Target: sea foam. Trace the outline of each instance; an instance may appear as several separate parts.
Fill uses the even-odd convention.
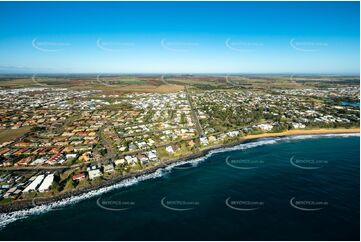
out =
[[[327,134],[305,135],[301,135],[284,137],[262,138],[246,143],[240,144],[230,147],[221,148],[209,151],[207,154],[201,157],[189,160],[181,161],[173,163],[164,168],[157,169],[155,172],[137,177],[126,179],[119,182],[119,183],[102,188],[87,192],[83,194],[66,198],[50,204],[36,206],[32,208],[6,213],[0,214],[0,229],[11,223],[28,217],[28,216],[41,214],[47,212],[61,208],[68,205],[77,203],[83,200],[98,196],[112,190],[131,186],[145,180],[154,179],[161,177],[170,172],[173,168],[187,164],[189,164],[195,167],[215,154],[232,151],[249,149],[265,145],[275,144],[279,142],[317,138],[324,137],[343,137],[343,138],[355,136],[360,136],[360,134],[351,133],[349,134]]]

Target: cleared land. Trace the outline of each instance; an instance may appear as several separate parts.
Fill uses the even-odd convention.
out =
[[[98,86],[98,90],[102,90],[104,94],[116,94],[120,92],[137,92],[158,93],[170,93],[179,91],[184,90],[184,86],[178,85],[161,85],[157,86],[151,85],[129,85],[125,86],[107,85],[109,86],[104,85],[102,86]]]
[[[28,126],[26,127],[22,127],[18,129],[12,129],[0,130],[0,143],[11,141],[20,137],[30,131],[32,127]]]

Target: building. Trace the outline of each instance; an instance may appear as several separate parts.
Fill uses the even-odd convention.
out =
[[[153,161],[157,159],[157,157],[156,150],[152,150],[150,151],[149,151],[147,155],[148,155],[149,160]]]
[[[66,154],[66,159],[73,159],[77,158],[78,155],[75,153],[69,153],[71,154]]]
[[[47,159],[48,158],[42,157],[40,158],[38,158],[34,160],[31,164],[32,165],[40,165],[44,163]]]
[[[44,180],[40,186],[38,190],[40,191],[38,192],[45,192],[49,190],[53,182],[54,178],[54,174],[50,174],[46,176]]]
[[[126,157],[125,155],[125,160],[126,160],[128,164],[136,164],[138,161],[137,157],[128,155]]]
[[[119,159],[115,160],[115,165],[121,165],[126,163],[125,159]]]
[[[173,146],[168,146],[167,145],[166,150],[169,154],[173,154],[174,152],[173,148],[171,147]]]
[[[204,146],[208,145],[208,139],[205,137],[201,137],[200,140],[201,145],[205,145]]]
[[[56,153],[47,160],[46,163],[50,165],[54,165],[54,164],[58,163],[62,164],[65,160],[64,161],[64,156],[60,153]]]
[[[293,128],[297,129],[301,129],[306,127],[307,126],[301,123],[292,123]]]
[[[75,175],[72,177],[73,182],[74,181],[80,181],[85,179],[86,178],[86,174],[84,173],[80,173]]]
[[[257,127],[263,130],[268,131],[272,130],[273,126],[274,125],[268,124],[260,124],[255,127]]]
[[[103,165],[103,169],[104,173],[112,173],[114,170],[114,166],[111,162],[110,164]]]
[[[101,173],[100,169],[92,169],[94,170],[90,170],[88,171],[89,179],[93,180],[94,179],[97,177],[103,176],[102,175],[102,171]]]
[[[37,188],[43,180],[44,179],[44,175],[40,175],[36,177],[23,191],[24,193],[27,192],[36,191]]]

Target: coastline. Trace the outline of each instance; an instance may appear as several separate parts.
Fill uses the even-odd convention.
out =
[[[0,213],[7,213],[32,208],[57,202],[70,197],[77,196],[99,189],[108,187],[129,179],[136,178],[156,172],[157,170],[165,168],[172,164],[183,162],[203,157],[211,151],[223,148],[227,148],[237,146],[237,145],[263,138],[272,138],[293,136],[312,135],[341,134],[360,133],[360,128],[352,128],[348,129],[342,128],[340,129],[321,129],[299,130],[290,130],[278,133],[267,133],[255,135],[251,135],[240,138],[238,141],[227,144],[221,144],[208,147],[199,151],[199,152],[182,157],[171,159],[163,162],[153,167],[148,168],[141,171],[131,173],[105,181],[100,184],[95,185],[60,193],[52,197],[42,198],[36,198],[36,205],[34,202],[35,199],[29,200],[24,200],[16,201],[10,204],[0,205]]]
[[[304,135],[308,135],[327,134],[331,134],[352,133],[360,133],[360,128],[349,128],[351,129],[343,128],[337,128],[335,129],[301,129],[284,131],[279,133],[265,133],[256,135],[252,135],[246,136],[241,139],[250,140],[260,138],[281,137],[289,136]]]

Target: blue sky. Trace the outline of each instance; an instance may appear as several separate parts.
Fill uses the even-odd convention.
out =
[[[285,73],[358,74],[360,62],[359,2],[129,2],[0,2],[1,29],[0,34],[0,73],[167,73]]]

